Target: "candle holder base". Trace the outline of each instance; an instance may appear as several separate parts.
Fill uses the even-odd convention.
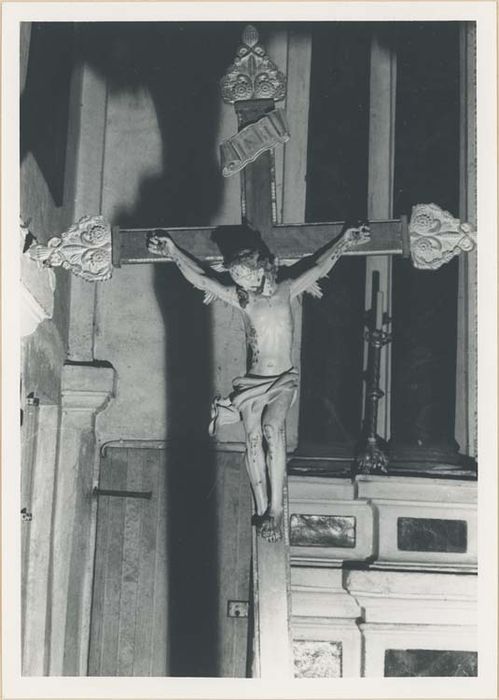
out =
[[[377,438],[368,438],[367,442],[362,450],[357,456],[355,461],[356,471],[357,474],[388,474],[388,469],[389,459],[381,447]]]

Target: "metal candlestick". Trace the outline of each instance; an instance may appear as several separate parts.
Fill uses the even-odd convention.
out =
[[[366,395],[363,427],[364,443],[356,458],[356,469],[357,473],[369,474],[374,473],[387,473],[389,460],[381,446],[381,439],[377,434],[378,402],[385,394],[380,388],[380,361],[382,348],[391,341],[391,334],[382,329],[383,322],[377,294],[373,294],[374,306],[372,313],[375,320],[371,329],[366,330],[364,336],[368,344],[368,362],[366,376]],[[374,327],[378,325],[382,327]]]

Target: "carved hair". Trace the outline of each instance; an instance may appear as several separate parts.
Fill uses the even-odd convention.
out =
[[[273,270],[275,257],[268,250],[264,250],[258,247],[253,248],[246,248],[237,252],[228,260],[224,260],[224,265],[229,271],[235,267],[245,267],[251,270],[255,270],[261,267],[263,267],[266,272]],[[254,256],[256,252],[258,255]]]
[[[252,270],[263,268],[264,272],[263,286],[267,280],[274,284],[277,277],[277,262],[275,258],[265,246],[265,249],[258,247],[238,251],[225,266],[229,273],[236,268],[246,268]],[[236,283],[236,291],[240,307],[245,308],[249,301],[249,292]]]

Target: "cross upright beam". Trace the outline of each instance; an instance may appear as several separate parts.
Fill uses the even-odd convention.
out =
[[[253,527],[253,566],[254,644],[253,675],[262,678],[292,678],[292,644],[290,622],[291,613],[290,599],[289,530],[287,510],[287,481],[285,477],[283,492],[284,510],[284,536],[279,542],[270,542],[257,536]],[[258,42],[258,33],[251,27],[247,27],[243,35],[243,51],[238,50],[238,58],[243,54],[244,59],[231,66],[222,84],[222,93],[226,101],[234,104],[240,131],[257,122],[274,110],[274,99],[284,95],[285,78],[265,55]],[[241,179],[242,220],[259,232],[272,250],[271,239],[275,233],[275,189],[273,159],[273,151],[267,150],[246,164]],[[243,79],[249,84],[249,99],[235,100],[232,90],[224,90],[224,86],[236,85]],[[264,81],[271,88],[265,91],[272,96],[262,100],[258,93],[257,75],[262,75],[260,65],[265,61]],[[299,257],[299,246],[295,250]]]
[[[273,153],[267,150],[259,156],[254,162],[248,163],[241,175],[241,187],[242,217],[252,228],[260,232],[265,239],[271,231],[274,221],[275,200],[273,196],[275,189],[275,184],[273,180]],[[238,124],[241,129],[257,121],[274,109],[274,100],[263,100],[246,100],[235,103],[235,109],[238,119]]]

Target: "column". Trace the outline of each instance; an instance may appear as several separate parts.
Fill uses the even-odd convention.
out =
[[[379,32],[374,32],[371,43],[370,84],[369,158],[368,167],[368,219],[373,220],[391,219],[393,215],[394,162],[397,58],[395,51]],[[366,277],[365,298],[366,310],[371,308],[373,272],[379,272],[379,289],[383,294],[383,311],[389,320],[391,316],[392,298],[392,262],[389,256],[369,256],[366,260]],[[389,343],[382,350],[380,372],[380,388],[385,394],[378,407],[377,433],[386,440],[390,435],[390,390],[391,368],[391,347]],[[364,367],[367,368],[368,346],[366,342],[364,353]],[[390,333],[392,323],[388,322],[383,328]]]
[[[92,495],[99,455],[96,451],[95,418],[97,413],[105,408],[114,391],[115,372],[111,366],[100,366],[67,363],[63,368],[62,381],[62,407],[56,479],[56,493],[53,526],[53,546],[51,608],[51,641],[49,675],[86,675],[87,664],[90,606],[93,565],[92,529],[94,517],[95,503]]]
[[[458,259],[453,260],[436,271],[416,270],[409,260],[397,259],[393,264],[393,317],[391,419],[391,450],[392,466],[429,469],[459,465],[458,446],[454,439],[457,325],[457,299]],[[412,26],[403,28],[399,43],[395,185],[396,201],[394,215],[410,214],[413,205],[422,202],[434,202],[455,215],[459,212],[459,27],[457,23],[428,25],[423,32]]]
[[[473,458],[477,456],[477,317],[477,255],[476,250],[459,257],[457,347],[456,370],[456,396],[455,433],[461,452]],[[476,226],[476,199],[477,193],[476,170],[476,74],[475,60],[476,48],[476,31],[474,23],[465,23],[460,28],[460,171],[459,218]]]
[[[291,137],[282,150],[283,154],[282,171],[282,205],[281,222],[286,223],[305,222],[307,155],[310,90],[310,75],[312,48],[312,41],[310,33],[299,29],[290,29],[288,33],[287,50],[287,68],[286,72],[288,83],[286,100],[287,116]],[[301,352],[303,308],[301,299],[294,301],[292,309],[294,326],[293,363],[298,369],[301,364]],[[288,452],[295,451],[298,441],[300,394],[299,387],[295,403],[289,412],[286,423],[287,445]],[[277,190],[279,194],[280,173],[276,168]]]
[[[66,164],[66,172],[75,174],[65,183],[65,203],[72,208],[74,222],[85,215],[95,215],[101,213],[102,203],[102,182],[104,166],[104,152],[107,110],[107,87],[106,80],[87,64],[83,62],[75,68],[72,81],[70,103],[70,113],[72,117],[69,125]],[[77,361],[92,361],[94,354],[94,340],[95,308],[97,287],[78,277],[71,275],[70,320],[69,324],[68,353],[69,359]]]

